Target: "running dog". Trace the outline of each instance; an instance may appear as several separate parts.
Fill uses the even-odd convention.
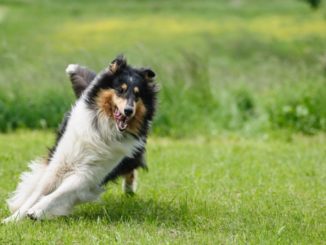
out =
[[[65,117],[58,131],[55,145],[50,151],[47,159],[36,159],[29,164],[30,172],[26,172],[21,175],[21,181],[15,191],[7,202],[12,215],[2,221],[5,223],[20,220],[26,217],[36,220],[68,215],[76,204],[96,200],[104,190],[103,185],[121,175],[125,176],[124,186],[125,192],[135,192],[135,169],[145,165],[144,158],[146,139],[155,113],[158,87],[154,80],[155,74],[151,69],[130,67],[123,56],[118,56],[106,69],[97,75],[86,68],[78,65],[69,65],[66,71],[69,75],[76,95],[78,99],[70,112],[66,113]]]

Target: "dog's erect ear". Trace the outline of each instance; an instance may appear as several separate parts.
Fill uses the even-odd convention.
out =
[[[118,71],[127,66],[127,62],[126,58],[122,55],[120,55],[116,57],[111,63],[109,67],[109,71],[113,74],[117,73]]]
[[[149,82],[155,81],[154,80],[154,79],[156,75],[154,71],[148,68],[141,68],[140,70],[140,74]]]

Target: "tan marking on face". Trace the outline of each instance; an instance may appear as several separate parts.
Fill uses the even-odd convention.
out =
[[[123,113],[127,103],[127,99],[123,98],[122,98],[118,96],[114,93],[113,100],[114,105],[117,106],[120,112]]]
[[[124,91],[126,91],[128,87],[126,83],[123,83],[121,87]]]
[[[97,97],[96,99],[96,103],[100,111],[106,115],[112,118],[114,118],[114,112],[116,106],[120,112],[123,112],[126,106],[127,102],[127,100],[116,95],[115,91],[112,89],[104,89],[99,92]],[[134,115],[130,120],[128,123],[128,126],[126,130],[134,134],[138,134],[143,122],[146,112],[146,108],[141,99],[139,99],[135,106]]]
[[[136,87],[134,87],[134,93],[137,93],[135,94],[139,93],[139,89],[136,85]]]
[[[104,89],[99,92],[97,97],[96,99],[96,103],[100,111],[113,118],[114,108],[114,97],[116,96],[114,90],[112,89]]]
[[[141,128],[146,112],[146,108],[142,100],[140,98],[139,101],[136,103],[135,114],[130,120],[128,124],[127,130],[132,133],[137,135],[139,132]]]

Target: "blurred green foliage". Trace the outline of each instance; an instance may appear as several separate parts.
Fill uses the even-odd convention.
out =
[[[312,8],[318,8],[320,6],[321,2],[321,0],[306,0],[310,5]]]
[[[271,122],[274,126],[281,127],[289,128],[306,133],[314,133],[319,130],[326,131],[326,122],[325,118],[326,112],[326,95],[325,91],[324,84],[320,84],[319,86],[309,87],[303,86],[294,93],[293,94],[292,89],[275,96],[275,102],[273,105],[269,105],[267,108],[269,112]]]
[[[153,129],[155,134],[179,137],[197,134],[215,135],[222,130],[262,131],[280,128],[307,133],[326,131],[326,92],[325,59],[326,31],[325,7],[320,6],[320,11],[312,11],[304,2],[295,0],[283,1],[279,0],[266,2],[238,0],[230,1],[149,1],[67,1],[15,0],[17,1],[0,1],[0,131],[7,131],[22,127],[35,128],[53,128],[57,126],[64,112],[69,109],[74,100],[69,82],[63,71],[68,63],[80,63],[98,71],[105,67],[118,53],[124,53],[132,64],[139,66],[150,66],[156,71],[161,89],[158,114]]]

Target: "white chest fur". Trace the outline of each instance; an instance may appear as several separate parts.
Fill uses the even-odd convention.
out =
[[[95,185],[99,184],[102,179],[126,156],[131,156],[134,150],[138,147],[145,143],[141,140],[138,140],[129,135],[124,135],[115,128],[115,123],[112,119],[99,115],[97,119],[97,127],[94,127],[94,112],[88,109],[87,106],[83,100],[79,100],[73,109],[64,134],[61,139],[49,164],[57,167],[63,171],[57,171],[65,175],[69,175],[71,171],[82,175]]]

